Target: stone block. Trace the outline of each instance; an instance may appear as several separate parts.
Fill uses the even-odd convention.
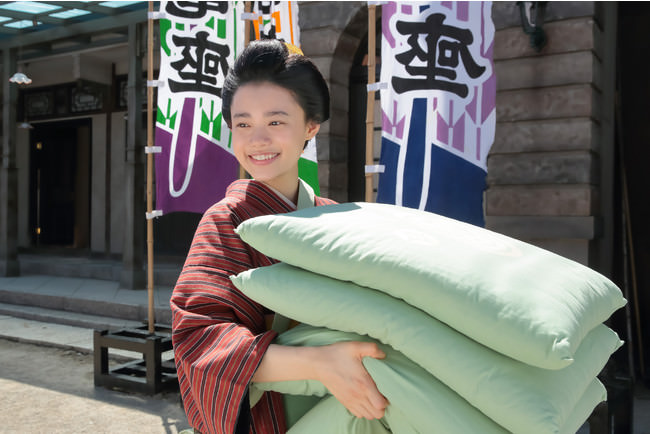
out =
[[[491,216],[487,215],[485,219],[486,223],[486,228],[521,240],[546,239],[560,239],[564,238],[592,240],[598,235],[597,218],[592,216]]]
[[[522,31],[521,27],[516,27],[495,31],[494,60],[498,60],[534,56],[532,57],[561,53],[594,49],[594,20],[588,17],[548,23],[544,27],[548,40],[544,48],[538,53],[530,46],[529,37]]]
[[[594,137],[597,137],[598,125],[586,116],[581,118],[557,119],[511,122],[497,122],[494,143],[489,154],[545,151],[574,150],[589,150],[594,148]]]
[[[349,145],[347,137],[340,137],[330,136],[329,141],[329,158],[330,162],[346,162],[348,158]]]
[[[545,185],[543,186],[496,186],[489,188],[486,192],[486,214],[493,216],[519,216],[532,215],[543,216],[547,215],[566,216],[587,216],[594,215],[599,207],[597,190],[593,186],[587,185]]]
[[[338,137],[330,135],[319,135],[317,138],[317,157],[319,162],[322,161],[338,162],[347,160],[348,152],[348,142],[347,137]]]
[[[330,109],[330,121],[327,123],[331,126],[327,129],[329,129],[329,133],[334,136],[341,137],[348,137],[349,119],[348,112],[344,110],[338,109]]]
[[[332,199],[340,202],[347,201],[348,193],[348,177],[347,162],[341,162],[335,163],[329,162],[327,169],[328,171],[327,182],[329,197]]]
[[[583,1],[577,2],[573,1],[569,2],[548,2],[545,13],[545,23],[550,23],[554,21],[563,20],[570,18],[592,16],[595,14],[595,2]],[[492,3],[492,18],[496,29],[500,29],[510,27],[519,27],[521,30],[521,21],[519,8],[515,2],[502,2],[498,1]]]
[[[340,32],[338,29],[330,28],[321,28],[315,29],[301,31],[300,36],[300,41],[301,49],[307,57],[330,55],[334,52],[339,42]]]
[[[331,110],[342,110],[347,111],[349,108],[349,94],[348,87],[334,82],[330,81],[329,85],[330,93],[330,106]]]
[[[334,57],[331,64],[329,78],[330,84],[339,84],[344,86],[347,88],[349,87],[350,77],[350,71],[352,67],[352,60],[348,60],[344,58],[340,57]]]
[[[330,84],[331,75],[332,57],[330,56],[312,56],[311,59],[315,65],[321,73],[324,79]]]
[[[582,151],[573,151],[571,152],[551,152],[491,155],[488,159],[487,182],[489,186],[512,185],[557,184],[591,184],[595,178],[598,163],[590,152]]]
[[[497,92],[496,99],[497,122],[525,120],[578,117],[591,117],[594,111],[594,90],[589,84],[529,89],[514,90]]]
[[[543,239],[541,240],[529,240],[528,242],[539,247],[559,255],[577,262],[585,266],[589,266],[589,260],[590,240],[582,239]]]
[[[325,2],[319,1],[309,2],[301,1],[299,4],[299,19],[301,30],[305,30],[326,27],[331,27],[340,29],[345,28],[354,16],[361,12],[365,12],[367,22],[367,3],[358,1],[347,1]]]
[[[339,32],[335,47],[328,53],[334,53],[334,57],[344,58],[352,62],[358,49],[359,49],[361,42],[361,38],[346,32],[343,33],[340,33]]]
[[[557,86],[588,83],[594,83],[598,76],[594,68],[599,62],[591,51],[578,51],[580,52],[564,53],[551,55],[502,60],[495,62],[498,91],[518,89]]]

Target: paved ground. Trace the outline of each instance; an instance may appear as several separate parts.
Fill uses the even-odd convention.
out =
[[[0,338],[0,388],[2,395],[0,402],[0,433],[7,433],[146,433],[176,433],[187,427],[186,417],[181,407],[178,393],[161,394],[150,396],[114,391],[94,387],[92,355],[81,353],[74,350],[29,344]]]

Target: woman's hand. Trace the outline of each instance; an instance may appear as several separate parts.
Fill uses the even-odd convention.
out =
[[[376,385],[366,370],[362,362],[363,357],[371,357],[381,359],[386,356],[375,343],[359,342],[342,342],[319,347],[291,347],[272,344],[268,348],[266,353],[253,377],[253,382],[285,381],[310,379],[319,380],[355,417],[370,419],[382,418],[389,401],[379,392]]]
[[[362,363],[363,357],[384,358],[385,354],[374,343],[360,342],[343,342],[317,348],[321,354],[315,365],[317,377],[337,399],[355,416],[359,418],[374,419],[382,418],[388,402],[384,396],[379,392],[376,385]]]

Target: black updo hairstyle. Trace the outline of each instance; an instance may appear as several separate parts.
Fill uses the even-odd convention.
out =
[[[329,111],[330,99],[327,85],[320,72],[311,60],[302,55],[289,53],[287,46],[281,41],[268,39],[251,42],[236,59],[234,65],[227,74],[222,91],[222,109],[223,117],[229,127],[231,127],[231,107],[233,96],[239,87],[251,83],[269,82],[282,87],[291,92],[305,113],[306,121],[312,121],[320,124],[329,118]]]

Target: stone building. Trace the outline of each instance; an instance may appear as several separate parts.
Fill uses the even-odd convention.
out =
[[[648,318],[650,288],[650,231],[645,224],[650,214],[644,164],[649,160],[647,108],[650,92],[642,62],[650,40],[643,24],[650,15],[650,9],[645,3],[607,2],[547,2],[542,26],[548,42],[538,52],[523,31],[518,2],[494,2],[491,13],[496,28],[494,58],[497,75],[497,135],[489,155],[485,211],[487,228],[527,241],[583,263],[616,280],[639,313],[632,313],[634,351],[644,353],[642,336],[650,336]],[[0,37],[3,81],[2,164],[0,171],[0,276],[40,270],[120,280],[125,287],[144,287],[144,155],[143,118],[135,114],[142,103],[146,3],[138,3],[113,9],[96,4],[87,5],[97,19],[53,19],[42,13],[32,18],[23,12],[0,12],[14,20],[30,18],[45,25],[19,30],[4,28]],[[365,91],[368,26],[367,2],[299,2],[302,49],[316,62],[329,84],[332,96],[331,119],[322,126],[317,143],[322,194],[339,201],[363,200]],[[199,215],[175,212],[155,220],[157,264],[182,262]],[[48,269],[48,255],[73,255],[89,259],[86,267]],[[34,83],[19,90],[7,80],[19,68],[32,77]],[[39,209],[37,194],[51,195],[45,212]],[[166,283],[173,284],[175,268],[157,275]],[[37,234],[35,229],[46,225],[57,230]],[[619,330],[625,330],[624,318],[615,318]],[[48,146],[58,146],[61,151],[47,154]],[[31,123],[33,129],[17,128],[21,122]],[[629,214],[623,198],[628,197]]]

